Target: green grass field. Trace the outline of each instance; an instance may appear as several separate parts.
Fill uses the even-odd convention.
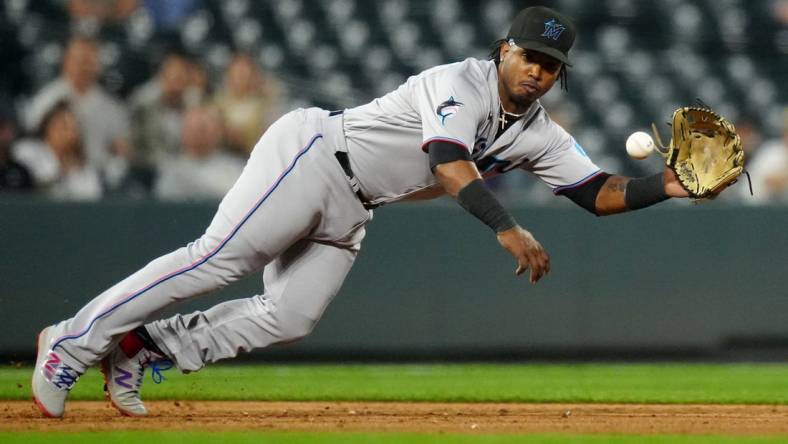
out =
[[[691,403],[788,404],[788,364],[540,364],[518,365],[472,364],[468,365],[293,365],[271,366],[213,366],[193,374],[183,375],[175,371],[165,372],[166,382],[156,385],[148,378],[144,387],[145,399],[318,401],[339,400],[387,401],[512,402]],[[31,369],[0,367],[0,399],[13,400],[30,399],[29,380]],[[70,396],[72,400],[102,400],[101,374],[91,369],[80,381]]]
[[[528,364],[518,365],[475,364],[457,365],[259,365],[214,366],[185,376],[175,371],[165,372],[166,380],[157,386],[147,377],[144,389],[145,399],[318,401],[341,400],[353,401],[542,402],[769,404],[788,404],[788,365],[780,364]],[[788,442],[788,437],[645,436],[585,436],[541,435],[537,436],[372,434],[346,433],[260,433],[248,432],[213,434],[176,432],[72,433],[55,434],[36,432],[0,433],[0,443],[52,441],[106,444],[149,441],[196,444],[205,442],[350,443],[374,442],[391,443],[567,443],[765,443]],[[30,398],[29,387],[30,368],[0,367],[0,400],[25,400]],[[76,400],[103,400],[100,373],[92,370],[81,379],[70,398]]]

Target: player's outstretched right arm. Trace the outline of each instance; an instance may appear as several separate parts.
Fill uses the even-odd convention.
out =
[[[518,265],[515,274],[520,275],[530,268],[530,282],[535,283],[550,270],[549,256],[542,246],[529,232],[518,225],[513,218],[502,206],[484,183],[474,163],[464,156],[459,148],[450,144],[430,144],[429,149],[433,173],[449,195],[455,198],[460,205],[495,231],[500,245],[510,253],[517,261]],[[454,150],[460,154],[438,154],[441,150]]]
[[[598,216],[606,216],[644,208],[671,198],[689,197],[689,193],[682,186],[673,170],[666,166],[662,173],[640,178],[634,178],[604,173],[600,174],[592,180],[582,186],[567,190],[561,193],[583,208]]]

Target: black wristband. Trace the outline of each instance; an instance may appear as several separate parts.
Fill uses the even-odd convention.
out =
[[[647,207],[666,200],[670,197],[665,193],[664,184],[663,173],[659,173],[655,175],[631,179],[627,184],[625,192],[625,203],[629,209],[635,210]]]
[[[495,196],[484,183],[482,179],[476,179],[471,182],[461,189],[457,196],[457,200],[460,205],[492,229],[497,233],[510,229],[516,226],[514,218],[504,209]]]

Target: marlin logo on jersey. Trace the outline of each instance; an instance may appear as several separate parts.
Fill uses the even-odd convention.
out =
[[[553,40],[559,40],[560,36],[565,29],[565,27],[554,19],[552,19],[544,23],[545,27],[544,33],[540,35]]]
[[[445,125],[446,119],[455,116],[458,112],[460,107],[464,106],[463,103],[456,101],[451,95],[448,100],[442,103],[438,106],[436,110],[436,114],[441,118],[441,125]]]

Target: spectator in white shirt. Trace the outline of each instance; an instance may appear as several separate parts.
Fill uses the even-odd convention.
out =
[[[99,174],[86,160],[83,149],[80,128],[75,114],[66,101],[57,102],[43,117],[39,131],[39,138],[20,141],[14,148],[13,154],[16,160],[27,167],[32,173],[36,187],[52,198],[59,200],[91,201],[102,198],[103,190]]]
[[[100,47],[95,40],[79,36],[70,39],[66,46],[62,62],[62,75],[42,88],[32,99],[28,114],[28,129],[33,130],[41,126],[44,116],[56,103],[65,99],[69,102],[77,119],[82,137],[85,158],[90,165],[101,173],[106,183],[111,187],[119,185],[126,174],[131,147],[129,143],[130,138],[128,114],[123,104],[106,92],[98,83],[98,78],[101,68],[98,55]]]

